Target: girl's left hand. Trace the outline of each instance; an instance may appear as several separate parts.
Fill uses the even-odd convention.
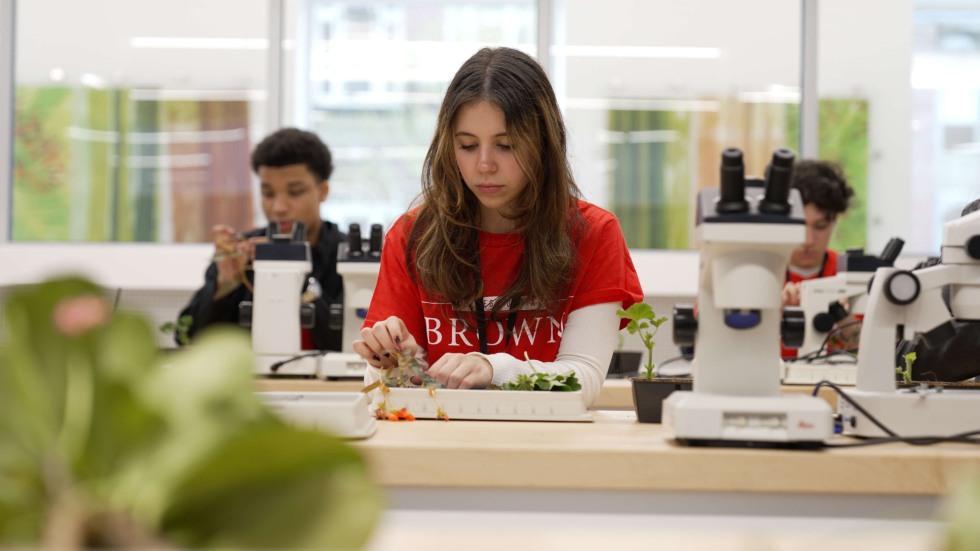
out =
[[[459,389],[486,388],[491,383],[493,375],[493,369],[488,360],[481,356],[456,353],[452,353],[444,355],[427,369],[426,373],[446,388]]]

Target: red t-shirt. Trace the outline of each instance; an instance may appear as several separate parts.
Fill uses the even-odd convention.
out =
[[[559,303],[559,312],[552,314],[523,307],[517,316],[512,337],[506,340],[506,320],[490,321],[489,315],[493,302],[518,276],[524,251],[523,235],[517,233],[501,234],[479,232],[480,264],[485,293],[484,301],[487,318],[488,354],[504,352],[523,359],[525,352],[533,359],[546,362],[555,361],[568,313],[581,307],[610,302],[621,302],[624,308],[643,300],[643,293],[618,221],[610,212],[584,201],[578,201],[578,208],[587,224],[578,241],[578,260],[574,275]],[[403,320],[419,345],[427,350],[429,364],[447,353],[465,353],[481,350],[475,324],[464,322],[447,301],[435,299],[414,283],[406,269],[404,253],[413,212],[391,225],[385,240],[379,277],[364,327],[368,327],[393,315]]]
[[[816,273],[810,275],[804,276],[787,269],[786,276],[786,283],[798,283],[802,281],[833,276],[837,274],[838,258],[838,254],[831,249],[827,249],[823,263],[820,270]],[[783,358],[793,358],[797,357],[798,350],[781,346],[781,353]],[[811,330],[808,326],[805,330]]]

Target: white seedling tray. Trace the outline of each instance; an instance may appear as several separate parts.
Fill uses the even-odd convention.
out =
[[[270,407],[276,413],[286,420],[302,426],[323,430],[344,438],[367,438],[377,431],[377,421],[370,411],[367,396],[361,392],[259,392],[258,394]]]
[[[397,410],[404,407],[418,419],[436,419],[439,406],[443,409],[450,420],[517,420],[540,421],[570,421],[583,422],[592,421],[593,417],[586,408],[581,391],[566,392],[490,390],[469,390],[437,389],[433,398],[428,389],[420,388],[390,388],[388,406]]]

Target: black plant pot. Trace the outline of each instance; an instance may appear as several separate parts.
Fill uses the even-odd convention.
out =
[[[693,382],[691,378],[656,377],[649,379],[642,377],[631,377],[634,408],[639,422],[646,423],[662,423],[662,403],[674,390],[691,390]]]
[[[642,352],[636,351],[615,351],[612,356],[607,374],[607,378],[624,378],[634,375],[638,372],[642,358]]]

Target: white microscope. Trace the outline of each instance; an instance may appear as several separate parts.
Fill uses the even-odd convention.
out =
[[[846,400],[839,401],[844,433],[864,437],[898,436],[905,437],[940,436],[980,430],[980,391],[921,387],[898,390],[896,382],[896,341],[906,333],[924,333],[952,319],[975,322],[980,321],[980,210],[945,224],[942,248],[942,263],[913,272],[889,267],[878,268],[873,278],[860,336],[856,388],[848,392],[855,402],[894,434],[889,433]],[[950,305],[948,309],[942,297],[942,288],[950,285]]]
[[[674,391],[664,403],[663,422],[681,443],[699,445],[798,447],[819,447],[832,433],[832,412],[826,401],[818,397],[780,394],[780,334],[788,345],[798,344],[802,334],[802,314],[797,308],[783,310],[780,298],[791,249],[805,240],[805,224],[799,191],[789,189],[795,153],[787,149],[777,149],[768,168],[764,189],[746,189],[741,150],[730,148],[722,152],[721,189],[703,189],[699,195],[696,233],[701,249],[701,262],[697,319],[685,315],[696,324],[696,334],[693,367],[693,391]],[[675,341],[680,345],[690,344],[679,337],[675,320]]]
[[[303,351],[301,343],[301,327],[311,327],[314,319],[313,304],[302,304],[301,294],[312,267],[309,245],[305,239],[305,224],[299,222],[293,223],[291,234],[281,234],[277,223],[272,222],[267,233],[268,242],[256,244],[254,260],[254,286],[253,301],[240,304],[240,322],[251,326],[252,342],[255,359],[255,373],[266,375],[294,375],[317,376],[321,351]]]
[[[783,380],[784,384],[815,384],[825,379],[840,385],[854,385],[856,381],[856,359],[850,355],[832,355],[827,350],[827,337],[849,314],[860,318],[865,312],[869,284],[877,268],[893,266],[905,242],[898,238],[892,238],[879,256],[866,255],[862,249],[850,250],[841,258],[841,271],[833,276],[802,281],[800,285],[800,306],[804,311],[805,329],[803,343],[798,350],[797,358],[786,360]]]
[[[381,224],[372,224],[368,240],[363,240],[359,224],[350,224],[348,231],[348,240],[338,248],[337,272],[343,277],[344,287],[343,334],[345,336],[342,353],[330,352],[321,360],[320,376],[324,378],[353,378],[362,379],[368,363],[353,351],[352,342],[359,337],[361,326],[366,316],[378,278],[383,237],[383,230]]]

